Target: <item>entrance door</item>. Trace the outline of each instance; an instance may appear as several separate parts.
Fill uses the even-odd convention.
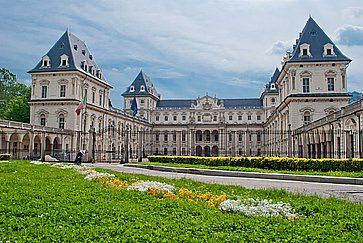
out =
[[[211,153],[210,148],[210,146],[205,146],[204,149],[204,156],[209,157],[210,155],[210,151]]]

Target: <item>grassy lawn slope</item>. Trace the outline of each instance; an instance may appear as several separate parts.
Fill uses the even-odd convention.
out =
[[[299,242],[363,242],[363,205],[332,198],[326,199],[308,196],[297,196],[281,190],[251,190],[234,186],[210,185],[187,180],[174,180],[138,175],[123,174],[111,172],[124,181],[155,180],[201,192],[210,192],[216,194],[226,193],[230,197],[240,196],[244,198],[263,198],[290,203],[298,213],[304,215],[293,222],[284,218],[246,217],[237,213],[223,213],[219,208],[192,202],[166,199],[162,200],[141,192],[117,189],[102,185],[94,181],[88,181],[80,174],[71,169],[63,170],[45,165],[33,165],[27,162],[0,163],[0,241],[21,242],[48,242],[105,241],[182,242],[201,241],[212,242],[231,241],[268,242],[274,241]]]

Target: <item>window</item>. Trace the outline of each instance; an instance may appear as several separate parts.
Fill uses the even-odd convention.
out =
[[[134,92],[135,90],[134,91],[134,86],[130,86],[130,92]]]
[[[229,136],[229,142],[232,142],[232,134],[230,132],[228,138]]]
[[[156,142],[159,142],[159,134],[156,134],[155,137]]]
[[[93,89],[92,94],[92,103],[95,103],[95,91]]]
[[[46,120],[45,115],[41,115],[40,120],[40,125],[42,126],[46,126]]]
[[[155,148],[155,154],[159,154],[159,152],[158,148]]]
[[[238,141],[241,142],[242,142],[243,138],[242,134],[240,132],[238,135]]]
[[[248,115],[248,120],[252,120],[252,116],[250,115]]]
[[[304,112],[303,118],[304,122],[304,125],[308,124],[308,122],[309,124],[311,120],[311,116],[309,111],[305,111],[307,112]]]
[[[168,117],[167,114],[164,118],[165,121],[168,121]]]
[[[310,45],[306,43],[304,43],[300,45],[300,57],[309,57],[311,56],[310,49]]]
[[[177,152],[176,148],[173,148],[173,155],[175,156]]]
[[[142,99],[140,101],[140,106],[143,107],[144,107],[145,101],[146,100]]]
[[[301,55],[306,56],[308,55],[308,49],[304,48],[303,50],[303,54]]]
[[[100,91],[99,98],[99,105],[102,106],[102,105],[103,101],[102,103],[103,99],[103,95]]]
[[[182,142],[185,142],[186,140],[186,134],[184,133],[182,133]]]
[[[65,97],[66,91],[66,85],[61,85],[60,88],[60,97]]]
[[[328,91],[334,91],[334,78],[332,77],[328,78],[327,77],[328,87]]]
[[[183,122],[184,121],[186,120],[186,116],[184,114],[182,117]]]
[[[164,155],[167,155],[168,153],[168,149],[166,148],[164,148]]]
[[[141,92],[145,91],[145,87],[146,86],[142,85],[141,84],[140,89]]]
[[[303,93],[309,93],[310,91],[310,89],[309,78],[303,78]]]
[[[238,115],[238,120],[242,120],[242,115]]]
[[[174,122],[175,121],[177,121],[177,116],[175,114],[173,117]]]
[[[271,90],[275,90],[276,88],[274,83],[271,83]]]
[[[59,115],[59,127],[60,129],[64,129],[65,125],[65,119],[63,114]]]
[[[44,56],[42,60],[43,61],[42,66],[43,67],[50,67],[50,60],[48,56]]]
[[[42,89],[41,98],[47,98],[47,86],[42,86]]]
[[[159,121],[159,116],[156,116],[155,119],[157,121]]]
[[[177,136],[175,131],[173,134],[173,142],[175,143],[177,139]]]
[[[198,116],[197,119],[200,123],[201,120],[201,116]]]
[[[257,120],[261,120],[261,116],[259,115],[257,115]]]
[[[261,140],[261,134],[259,133],[257,133],[257,142],[260,142]]]
[[[327,56],[335,56],[334,49],[334,47],[332,43],[328,43],[324,45],[324,55]]]
[[[217,121],[217,116],[213,116],[213,121]]]
[[[60,66],[64,67],[68,66],[68,56],[64,54],[61,56],[61,59]]]
[[[292,89],[295,90],[295,77],[292,77]]]
[[[164,140],[165,142],[168,141],[168,134],[166,132],[164,135]]]
[[[74,45],[74,49],[77,50],[78,48],[78,46],[76,45]]]
[[[233,116],[231,115],[229,115],[229,119],[230,121],[233,120]]]
[[[331,49],[327,49],[327,55],[332,55],[332,50]]]
[[[273,97],[272,99],[271,97],[271,103],[275,103],[276,101],[277,100]]]

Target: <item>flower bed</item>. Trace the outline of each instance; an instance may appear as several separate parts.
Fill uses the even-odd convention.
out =
[[[363,159],[316,159],[298,158],[276,157],[207,157],[185,156],[149,156],[148,158],[150,162],[170,163],[191,164],[198,164],[210,166],[237,166],[251,168],[256,168],[278,170],[305,171],[320,171],[324,172],[333,171],[344,171],[348,172],[363,171]]]
[[[196,203],[205,203],[211,207],[219,206],[220,209],[224,212],[239,212],[250,217],[255,216],[274,217],[278,217],[280,216],[288,218],[290,220],[294,220],[298,218],[298,214],[295,214],[291,206],[288,204],[280,202],[274,204],[271,200],[263,200],[250,198],[246,200],[230,200],[226,194],[217,195],[209,193],[201,193],[184,188],[177,189],[175,186],[160,182],[147,180],[145,181],[138,180],[130,185],[129,182],[120,180],[113,174],[105,172],[97,172],[94,168],[90,167],[71,164],[55,163],[45,163],[36,161],[32,161],[29,163],[37,165],[47,164],[54,168],[65,169],[73,169],[84,176],[85,180],[93,180],[101,184],[118,189],[126,189],[146,193],[160,199],[179,200]]]
[[[0,154],[0,161],[7,160],[9,160],[11,158],[11,154]]]

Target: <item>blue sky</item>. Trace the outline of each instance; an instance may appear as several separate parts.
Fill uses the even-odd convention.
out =
[[[72,1],[10,1],[0,0],[2,8],[0,26],[0,67],[7,67],[18,76],[21,81],[30,84],[30,76],[26,72],[35,66],[40,59],[67,29],[85,41],[98,64],[103,69],[106,79],[115,87],[111,93],[113,106],[122,107],[121,94],[137,75],[141,68],[150,76],[162,98],[195,98],[206,94],[215,95],[220,98],[259,97],[264,83],[268,82],[275,68],[280,66],[283,54],[290,49],[310,14],[345,54],[352,59],[348,74],[348,90],[363,91],[363,1],[318,1],[306,0],[302,1],[286,0],[277,1],[257,0],[249,1],[223,0],[194,1],[190,0],[177,1],[159,0],[108,1],[104,0]]]

